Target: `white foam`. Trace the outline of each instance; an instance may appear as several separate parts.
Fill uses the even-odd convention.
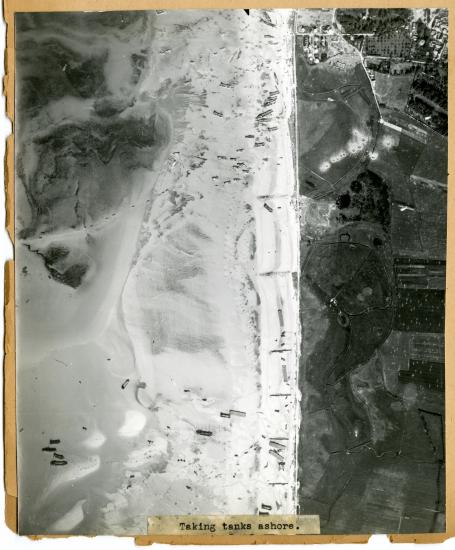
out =
[[[139,434],[145,426],[146,422],[146,418],[145,415],[138,411],[130,410],[125,412],[125,419],[123,424],[118,431],[118,434],[122,437],[133,437]]]
[[[67,533],[73,529],[83,521],[84,517],[83,505],[86,501],[86,499],[81,499],[65,514],[50,527],[50,532],[63,532]]]

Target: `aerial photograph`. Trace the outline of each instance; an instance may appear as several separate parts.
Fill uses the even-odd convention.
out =
[[[365,9],[302,10],[296,15],[297,137],[300,220],[300,324],[302,332],[300,362],[301,419],[298,450],[299,512],[319,515],[322,533],[398,533],[439,532],[445,530],[444,423],[444,314],[447,190],[447,10]]]
[[[15,229],[18,521],[20,534],[146,535],[148,517],[160,515],[317,515],[321,534],[445,532],[444,333],[447,190],[447,142],[448,12],[444,9],[177,10],[15,13]]]

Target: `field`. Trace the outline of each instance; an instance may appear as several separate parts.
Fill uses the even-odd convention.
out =
[[[414,74],[398,75],[393,75],[375,72],[374,90],[379,103],[395,109],[402,110],[406,107],[410,88],[413,80]]]

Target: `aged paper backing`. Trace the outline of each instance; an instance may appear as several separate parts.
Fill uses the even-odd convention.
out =
[[[453,55],[454,41],[452,29],[455,29],[455,10],[448,6],[448,2],[404,0],[390,1],[352,0],[348,3],[334,0],[251,0],[247,3],[237,0],[144,0],[4,0],[3,11],[7,27],[6,42],[4,87],[7,115],[14,127],[15,38],[14,12],[52,11],[97,11],[208,8],[241,9],[248,8],[285,8],[360,7],[398,8],[449,7],[449,105],[453,100],[455,78],[453,70]],[[4,409],[5,511],[6,522],[10,529],[17,533],[16,416],[15,329],[15,316],[14,261],[10,260],[5,265]],[[455,373],[451,373],[451,366],[455,361],[455,338],[446,338],[445,356],[446,410],[446,533],[441,534],[389,535],[391,542],[439,543],[455,535]],[[246,536],[214,535],[167,535],[141,536],[135,538],[137,545],[148,545],[154,542],[176,544],[266,544],[367,543],[369,535],[247,535]],[[455,293],[451,286],[455,281],[455,195],[451,188],[455,166],[455,156],[451,155],[454,143],[455,119],[453,112],[449,108],[448,203],[448,233],[445,335],[455,331]],[[14,243],[14,135],[7,138],[5,161],[6,227],[10,238]]]

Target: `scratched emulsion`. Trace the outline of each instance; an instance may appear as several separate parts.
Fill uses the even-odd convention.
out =
[[[145,532],[147,514],[293,513],[296,505],[295,450],[297,427],[296,401],[297,291],[295,284],[298,260],[294,201],[293,122],[293,46],[289,11],[192,11],[41,14],[16,15],[17,118],[16,143],[16,220],[19,521],[21,533],[141,534]]]

